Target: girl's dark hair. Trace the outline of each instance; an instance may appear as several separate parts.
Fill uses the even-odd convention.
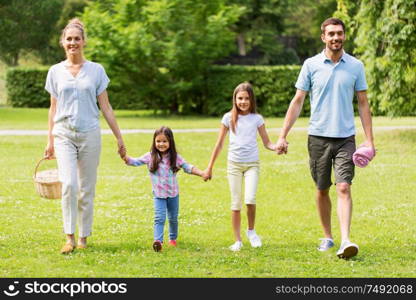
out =
[[[252,86],[249,82],[243,82],[236,87],[233,93],[233,105],[231,111],[231,115],[230,126],[233,132],[235,133],[235,129],[237,125],[238,119],[239,110],[236,104],[236,98],[238,93],[244,91],[248,93],[250,100],[250,113],[256,113],[256,101]]]
[[[155,140],[158,135],[165,135],[169,143],[169,149],[166,151],[169,156],[171,170],[175,173],[179,171],[177,164],[177,153],[172,130],[168,127],[163,126],[154,132],[153,141],[150,151],[151,155],[151,163],[149,169],[152,173],[156,172],[162,159],[162,154],[158,149],[157,151]]]

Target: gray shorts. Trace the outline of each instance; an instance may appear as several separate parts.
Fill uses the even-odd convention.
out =
[[[346,138],[333,138],[309,135],[308,140],[308,149],[310,161],[310,169],[312,177],[315,182],[316,186],[319,190],[326,190],[332,185],[331,176],[332,165],[334,167],[335,183],[345,182],[351,185],[354,174],[354,164],[352,160],[352,156],[356,149],[355,136],[351,136]]]

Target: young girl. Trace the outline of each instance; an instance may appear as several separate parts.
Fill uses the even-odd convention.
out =
[[[176,174],[181,168],[187,173],[197,175],[206,178],[206,174],[194,166],[189,164],[177,153],[174,140],[173,134],[170,128],[166,127],[162,127],[155,131],[150,152],[149,152],[138,158],[132,158],[126,155],[124,159],[127,165],[134,166],[140,166],[146,164],[148,167],[151,179],[154,198],[155,219],[154,220],[154,238],[153,249],[157,252],[162,250],[164,227],[167,211],[169,223],[169,245],[173,246],[177,246],[178,224],[179,192]]]
[[[248,228],[247,235],[252,247],[261,247],[262,243],[254,228],[255,223],[256,203],[256,193],[259,175],[259,159],[257,143],[256,139],[258,130],[265,148],[274,151],[276,146],[270,142],[262,116],[256,113],[256,105],[255,98],[252,87],[249,83],[241,83],[235,89],[233,95],[233,106],[230,112],[226,113],[222,119],[222,123],[217,141],[211,156],[210,162],[206,171],[206,175],[211,179],[213,166],[222,148],[226,134],[231,129],[230,134],[227,171],[232,201],[231,207],[232,213],[232,225],[234,233],[235,242],[229,249],[233,251],[239,251],[243,246],[240,233],[240,224],[241,222],[240,211],[242,207],[242,192],[243,180],[245,185],[245,203],[247,207]]]

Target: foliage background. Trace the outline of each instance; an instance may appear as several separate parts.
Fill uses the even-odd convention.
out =
[[[97,1],[75,0],[50,1],[32,0],[28,6],[24,0],[2,0],[0,4],[0,59],[8,66],[42,64],[50,65],[63,59],[63,52],[58,45],[59,35],[70,17],[78,16],[85,22],[89,37],[86,50],[87,58],[103,64],[111,78],[110,98],[117,108],[148,108],[184,114],[194,113],[207,114],[206,104],[213,102],[220,111],[229,97],[219,96],[208,82],[216,81],[208,77],[214,65],[300,65],[307,58],[322,50],[323,45],[319,38],[321,22],[329,16],[341,17],[347,25],[347,37],[346,50],[364,61],[369,87],[368,92],[373,114],[395,116],[416,114],[416,58],[414,45],[416,41],[416,0],[410,0],[306,0],[215,0],[211,1],[171,0],[111,0]],[[4,73],[7,68],[0,65],[0,101],[5,102]],[[288,103],[292,97],[288,94],[272,96],[289,98],[279,98],[277,103]],[[25,100],[11,103],[41,103],[42,101]],[[286,75],[282,82],[274,81],[277,86],[285,86]],[[237,69],[249,74],[251,69]],[[255,84],[264,84],[263,79]],[[259,100],[264,97],[260,91]],[[17,82],[8,84],[15,87]],[[258,92],[265,87],[257,87]]]
[[[38,0],[27,1],[15,0],[1,0],[0,5],[0,59],[7,64],[13,66],[18,66],[20,55],[28,51],[33,51],[40,53],[47,49],[49,40],[55,30],[54,25],[58,20],[63,6],[63,1],[57,0],[44,1]]]
[[[193,111],[207,115],[218,116],[230,110],[234,86],[243,81],[248,81],[252,83],[254,87],[258,106],[258,112],[265,116],[284,116],[291,97],[294,91],[293,82],[295,82],[301,66],[236,66],[214,66],[208,69],[205,79],[201,88],[204,96],[199,111]],[[45,80],[48,69],[47,67],[27,68],[28,67],[9,68],[7,75],[7,85],[9,101],[15,107],[49,107],[49,102],[48,94],[44,89]],[[127,106],[130,108],[140,108],[142,107],[133,101],[129,102],[125,99],[119,102],[120,97],[112,97],[112,106],[117,109],[123,108]],[[149,106],[165,113],[171,112],[163,106],[159,105]],[[306,102],[303,109],[302,115],[309,115],[310,105]],[[109,85],[109,94],[117,94],[113,85]],[[197,98],[199,94],[192,94],[189,92],[188,96],[192,99]]]
[[[377,113],[386,113],[390,115],[416,115],[416,0],[388,0],[384,1],[362,0],[360,8],[354,20],[358,25],[359,30],[355,40],[356,52],[363,61],[367,69],[370,96],[373,111]]]
[[[236,65],[232,66],[215,66],[210,69],[208,75],[206,89],[207,100],[203,108],[204,113],[208,115],[221,115],[231,109],[232,97],[234,87],[240,83],[246,81],[252,83],[258,107],[258,112],[265,116],[277,116],[281,117],[285,115],[290,100],[295,90],[294,85],[300,70],[300,66],[243,66]],[[303,108],[302,115],[309,115],[310,107],[309,102],[306,102]]]
[[[168,109],[173,112],[202,112],[202,86],[206,76],[206,71],[213,62],[231,51],[234,37],[229,27],[238,20],[239,16],[243,13],[243,9],[234,5],[227,5],[221,0],[181,0],[135,1],[115,0],[109,4],[102,2],[93,3],[84,11],[83,18],[90,33],[89,46],[86,53],[93,59],[102,62],[113,80],[113,89],[116,97],[125,100],[125,107],[130,107],[133,99],[139,98],[146,107],[162,109]]]

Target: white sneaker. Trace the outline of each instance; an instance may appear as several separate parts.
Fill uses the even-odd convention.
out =
[[[321,242],[320,246],[316,249],[319,251],[323,252],[328,250],[333,247],[334,247],[334,243],[333,239],[327,238],[320,238]]]
[[[243,246],[242,242],[240,241],[236,241],[234,244],[229,247],[230,250],[236,252],[236,251],[240,251]]]
[[[357,245],[349,241],[346,241],[342,242],[341,246],[337,252],[337,255],[339,258],[348,259],[356,255],[357,255],[359,249]]]
[[[247,236],[249,240],[251,245],[253,248],[257,248],[262,246],[262,243],[260,238],[256,233],[254,229],[252,230],[247,230]]]

